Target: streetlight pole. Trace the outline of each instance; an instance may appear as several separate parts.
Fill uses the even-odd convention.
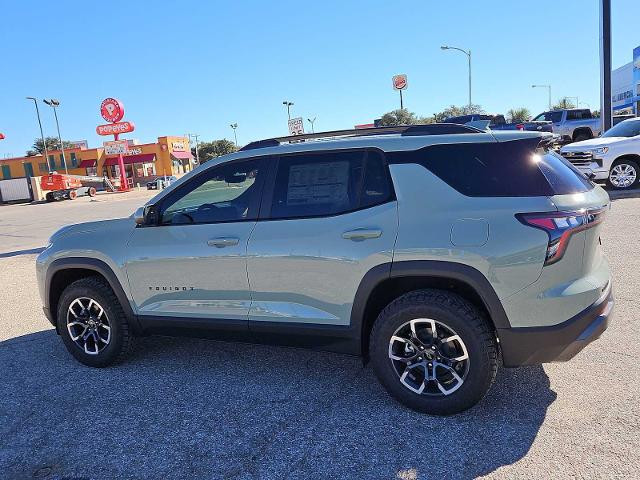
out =
[[[294,103],[286,100],[282,102],[286,107],[287,109],[288,119],[291,120],[290,111],[290,107],[294,105]]]
[[[465,50],[461,48],[449,46],[441,46],[440,48],[443,50],[456,50],[461,52],[468,56],[468,103],[470,110],[472,105],[472,83],[471,54],[471,50]]]
[[[312,133],[315,133],[314,126],[315,120],[316,122],[316,117],[312,118],[314,119],[307,118],[308,121],[311,125]]]
[[[547,88],[548,90],[548,107],[550,111],[552,108],[552,102],[551,89],[551,85],[532,85],[532,88]]]
[[[58,119],[57,114],[57,108],[60,104],[59,100],[53,99],[48,100],[44,99],[43,102],[48,105],[52,107],[54,114],[61,151],[63,163],[65,171],[65,174],[68,174],[68,170],[65,156],[64,147],[60,132]]]
[[[187,134],[189,139],[193,138],[191,137],[195,138],[195,145],[196,159],[196,163],[200,164],[199,159],[199,146],[198,142],[199,134],[194,134],[188,133],[190,134]]]
[[[26,99],[31,100],[33,100],[35,107],[37,115],[38,122],[41,134],[41,137],[43,144],[45,163],[47,164],[48,168],[50,168],[48,156],[48,152],[43,132],[42,124],[41,122],[37,100],[35,97],[26,97]]]
[[[236,130],[238,128],[238,124],[236,123],[232,123],[234,124],[230,124],[230,126],[233,130],[234,134],[235,143],[236,149],[238,146]]]

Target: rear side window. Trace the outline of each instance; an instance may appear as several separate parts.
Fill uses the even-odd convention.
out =
[[[391,198],[391,187],[387,168],[381,155],[376,152],[360,151],[332,152],[286,156],[279,159],[274,188],[270,217],[274,219],[283,218],[298,218],[336,215],[386,202]]]
[[[416,163],[422,165],[459,192],[469,197],[513,197],[546,196],[584,192],[593,188],[589,181],[555,154],[545,153],[535,154],[535,145],[529,141],[513,141],[501,143],[459,144],[436,145],[412,152],[395,152],[387,155],[390,163]]]

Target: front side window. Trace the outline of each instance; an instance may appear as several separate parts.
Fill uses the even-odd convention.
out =
[[[389,200],[392,194],[388,172],[383,158],[378,152],[360,151],[350,152],[328,152],[317,154],[312,153],[279,158],[270,216],[274,218],[293,218],[326,216],[335,215],[383,203]]]
[[[561,122],[562,118],[562,111],[552,111],[550,112],[546,112],[539,115],[532,120],[535,121],[550,121],[554,123],[558,123]]]
[[[260,201],[262,176],[264,175],[263,160],[250,160],[241,162],[236,162],[216,167],[199,175],[192,183],[186,184],[167,198],[167,203],[162,206],[161,223],[165,225],[172,224],[194,224],[228,222],[256,219]]]

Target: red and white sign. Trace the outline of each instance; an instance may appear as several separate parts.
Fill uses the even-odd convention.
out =
[[[288,120],[288,126],[289,132],[291,136],[300,135],[304,134],[304,125],[302,117],[299,117]]]
[[[100,111],[103,118],[108,122],[114,123],[120,121],[124,116],[125,111],[124,106],[119,100],[110,97],[103,100],[100,107]]]
[[[5,138],[4,134],[0,133],[0,140],[6,139]]]
[[[117,134],[133,132],[135,130],[135,126],[133,122],[126,121],[120,122],[109,124],[104,125],[100,125],[96,127],[96,131],[98,135],[113,135]]]
[[[401,75],[396,75],[392,77],[392,81],[394,90],[403,90],[407,88],[408,84],[407,79],[407,75],[405,74],[399,74]]]
[[[129,153],[129,144],[127,140],[120,140],[116,141],[105,141],[103,145],[104,145],[105,153],[107,155],[125,155]]]

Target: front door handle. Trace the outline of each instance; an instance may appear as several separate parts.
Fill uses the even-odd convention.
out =
[[[382,230],[373,228],[373,229],[361,228],[347,231],[342,234],[342,238],[356,241],[361,240],[369,239],[378,238],[382,235]]]
[[[218,248],[224,248],[224,247],[237,245],[239,242],[239,238],[233,237],[221,237],[217,238],[211,239],[206,243],[210,246],[214,246]]]

